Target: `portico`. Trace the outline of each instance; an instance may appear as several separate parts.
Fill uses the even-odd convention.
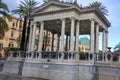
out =
[[[117,65],[113,65],[113,61],[111,65],[111,62],[114,56],[116,57],[116,54],[106,53],[106,49],[108,45],[108,28],[110,27],[110,23],[109,22],[106,18],[98,9],[94,8],[84,8],[78,5],[75,0],[74,0],[75,2],[73,3],[69,3],[58,0],[48,0],[48,1],[39,7],[33,9],[30,15],[31,22],[30,31],[29,44],[28,51],[24,52],[19,51],[17,52],[10,51],[8,57],[7,61],[4,67],[5,67],[3,71],[6,72],[13,73],[22,74],[22,76],[33,77],[46,79],[51,80],[96,80],[97,76],[96,76],[97,74],[99,79],[100,77],[100,80],[103,80],[99,75],[108,73],[108,71],[112,71],[110,72],[109,72],[111,77],[111,72],[116,75],[116,70],[117,68],[119,72],[118,66],[119,67],[120,58],[120,54],[117,54],[118,63]],[[51,52],[44,51],[42,50],[44,30],[46,30],[50,32],[58,35],[57,48],[58,48],[54,53],[51,48]],[[85,54],[79,54],[78,50],[79,40],[79,36],[83,35],[85,34],[90,35],[90,52]],[[39,49],[35,50],[35,44],[36,32],[38,26],[40,30],[39,35],[39,41],[38,48]],[[104,53],[99,53],[99,33],[102,33],[102,52]],[[116,66],[116,69],[111,70],[107,70]],[[53,41],[52,42],[52,47],[54,46]],[[54,36],[53,34],[52,41],[53,39],[54,41]],[[105,79],[110,80],[109,78],[105,78]],[[100,73],[103,72],[104,70],[104,73]],[[103,69],[100,68],[102,67]]]
[[[43,36],[43,30],[47,30],[51,32],[54,30],[55,34],[60,34],[60,41],[58,41],[59,43],[58,42],[59,49],[58,49],[60,53],[64,53],[65,43],[65,36],[66,34],[70,35],[70,49],[67,49],[69,53],[73,54],[74,53],[78,52],[78,40],[80,35],[84,35],[85,34],[90,35],[90,53],[98,53],[99,51],[99,33],[101,32],[103,33],[102,38],[103,36],[102,45],[102,52],[105,53],[107,48],[108,41],[107,40],[108,29],[110,25],[109,21],[105,18],[105,16],[101,14],[99,10],[95,9],[93,9],[83,8],[83,9],[76,4],[71,4],[63,2],[61,2],[57,0],[50,0],[43,5],[39,7],[32,11],[31,16],[32,21],[33,19],[31,26],[30,36],[29,43],[29,47],[28,51],[34,51],[35,43],[35,37],[36,27],[39,22],[40,26],[40,30],[39,39],[38,52],[42,52]]]

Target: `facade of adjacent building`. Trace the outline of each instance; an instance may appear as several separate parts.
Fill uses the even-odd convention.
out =
[[[57,46],[57,43],[58,43],[58,35],[56,34],[53,35],[53,33],[50,32],[50,31],[45,30],[43,32],[44,35],[43,35],[43,45],[42,45],[42,50],[43,48],[45,49],[43,51],[46,51],[49,52],[49,51],[57,51],[57,48],[58,46]],[[35,35],[36,35],[36,38],[38,40],[39,39],[39,33],[41,32],[39,31],[39,27],[37,27],[37,29],[36,29],[36,34]],[[36,43],[37,45],[35,46],[35,50],[37,50],[37,47],[39,43],[37,40],[36,42],[38,42],[38,44]],[[52,38],[54,38],[52,39]],[[53,37],[54,36],[54,37]],[[52,46],[53,45],[53,46]],[[53,49],[53,50],[52,50]]]
[[[11,22],[10,20],[9,22],[7,18],[4,18],[6,22],[8,25],[9,30],[5,32],[4,37],[1,33],[0,38],[0,53],[4,58],[5,54],[4,48],[5,50],[5,48],[9,48],[18,47],[19,46],[17,41],[15,40],[18,38],[22,31],[22,25],[23,21],[15,17],[11,16],[12,18]]]
[[[90,41],[87,37],[83,37],[79,39],[79,52],[81,52],[88,53],[90,50],[89,43],[90,45]]]
[[[8,25],[9,29],[9,30],[5,32],[4,36],[2,35],[0,35],[0,53],[4,58],[5,54],[5,50],[3,49],[8,48],[19,48],[20,44],[20,42],[17,42],[17,38],[21,35],[22,31],[22,27],[23,21],[15,17],[11,16],[13,18],[11,19],[13,20],[9,21],[5,18],[4,18]],[[41,47],[46,47],[44,51],[48,51],[48,52],[52,50],[52,47],[53,47],[53,51],[57,51],[57,45],[58,39],[56,34],[54,34],[54,36],[53,41],[54,39],[53,44],[54,46],[52,46],[52,37],[52,33],[48,31],[44,30],[44,32],[42,33],[44,33],[43,37],[44,41],[42,42],[44,42],[44,46]],[[40,31],[39,32],[39,27],[37,27],[36,33],[36,47],[38,45],[39,44],[37,40],[39,39],[39,35]],[[48,37],[47,40],[47,42],[45,42],[46,40],[46,35]],[[36,50],[37,48],[37,47],[34,49]]]

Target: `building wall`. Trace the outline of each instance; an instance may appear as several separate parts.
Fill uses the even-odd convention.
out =
[[[8,25],[9,30],[5,32],[5,34],[3,38],[1,39],[0,40],[0,44],[2,44],[2,48],[1,48],[0,52],[4,58],[5,54],[5,53],[3,49],[7,47],[11,47],[10,48],[14,47],[18,47],[18,42],[17,44],[16,40],[19,36],[20,35],[22,30],[22,26],[23,22],[22,22],[17,18],[12,16],[11,15],[12,19],[13,20],[9,21],[5,18],[4,18],[6,22]],[[21,24],[21,25],[20,26],[20,24]]]
[[[79,51],[80,52],[88,53],[90,50],[90,45],[89,47],[90,41],[87,37],[83,37],[79,39],[79,49],[78,47]]]
[[[88,53],[90,50],[89,45],[85,45],[81,44],[79,46],[79,52],[81,52]]]
[[[46,49],[45,51],[49,51],[47,52],[51,51],[52,41],[52,34],[49,30],[47,34],[47,32],[45,29],[43,32],[43,37],[44,37],[45,34],[45,36],[48,35],[49,40],[47,40],[47,44]],[[58,37],[56,33],[54,36],[53,51],[57,51],[57,48],[58,44],[57,46],[58,41]],[[39,40],[39,32],[40,32],[38,28],[36,30],[36,39],[38,39],[39,42]],[[37,46],[38,46],[37,44],[35,47],[35,50],[37,50]],[[39,43],[38,41],[38,45]],[[44,41],[44,43],[45,43],[45,42]],[[43,38],[43,39],[44,39],[44,38]]]

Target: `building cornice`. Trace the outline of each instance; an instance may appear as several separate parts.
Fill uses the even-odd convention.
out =
[[[105,16],[101,13],[99,9],[93,8],[83,8],[85,9],[81,9],[80,12],[81,14],[88,13],[93,13],[94,12],[103,23],[105,23],[106,26],[109,27],[111,26],[111,24]]]
[[[55,13],[59,13],[64,12],[71,11],[71,10],[76,12],[78,14],[91,13],[95,13],[100,20],[108,27],[112,26],[111,25],[111,24],[107,19],[100,11],[99,9],[95,8],[83,8],[74,3],[69,3],[55,0],[51,0],[38,7],[33,10],[31,14],[31,17],[43,15],[46,15]],[[51,11],[45,12],[44,12],[39,11],[50,5],[52,4],[64,7],[63,9]]]

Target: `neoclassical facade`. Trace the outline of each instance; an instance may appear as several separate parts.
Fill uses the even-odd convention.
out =
[[[102,32],[102,51],[103,53],[107,51],[106,50],[108,46],[108,28],[110,27],[110,23],[106,18],[98,9],[92,8],[83,8],[78,5],[76,4],[78,3],[70,3],[64,2],[57,0],[48,0],[47,2],[40,6],[34,9],[33,10],[31,13],[31,18],[30,16],[31,22],[29,44],[29,45],[28,51],[34,51],[35,44],[36,30],[36,26],[39,26],[40,28],[39,41],[38,50],[36,50],[40,52],[42,51],[43,37],[44,32],[42,31],[47,30],[54,34],[58,34],[59,39],[58,44],[58,51],[60,52],[64,52],[65,50],[65,39],[68,39],[64,37],[66,36],[68,36],[70,37],[70,41],[69,42],[70,48],[66,50],[68,50],[68,52],[78,52],[79,40],[79,36],[85,34],[90,35],[90,53],[98,53],[99,51],[99,33]]]
[[[20,36],[22,32],[22,28],[23,20],[21,20],[13,16],[11,16],[12,20],[10,21],[8,21],[8,19],[3,17],[3,18],[6,22],[8,24],[8,28],[9,30],[5,32],[5,34],[4,35],[0,34],[0,54],[2,54],[2,57],[5,57],[6,53],[5,55],[5,51],[4,48],[15,48],[19,47],[19,42],[16,41],[16,39]]]

